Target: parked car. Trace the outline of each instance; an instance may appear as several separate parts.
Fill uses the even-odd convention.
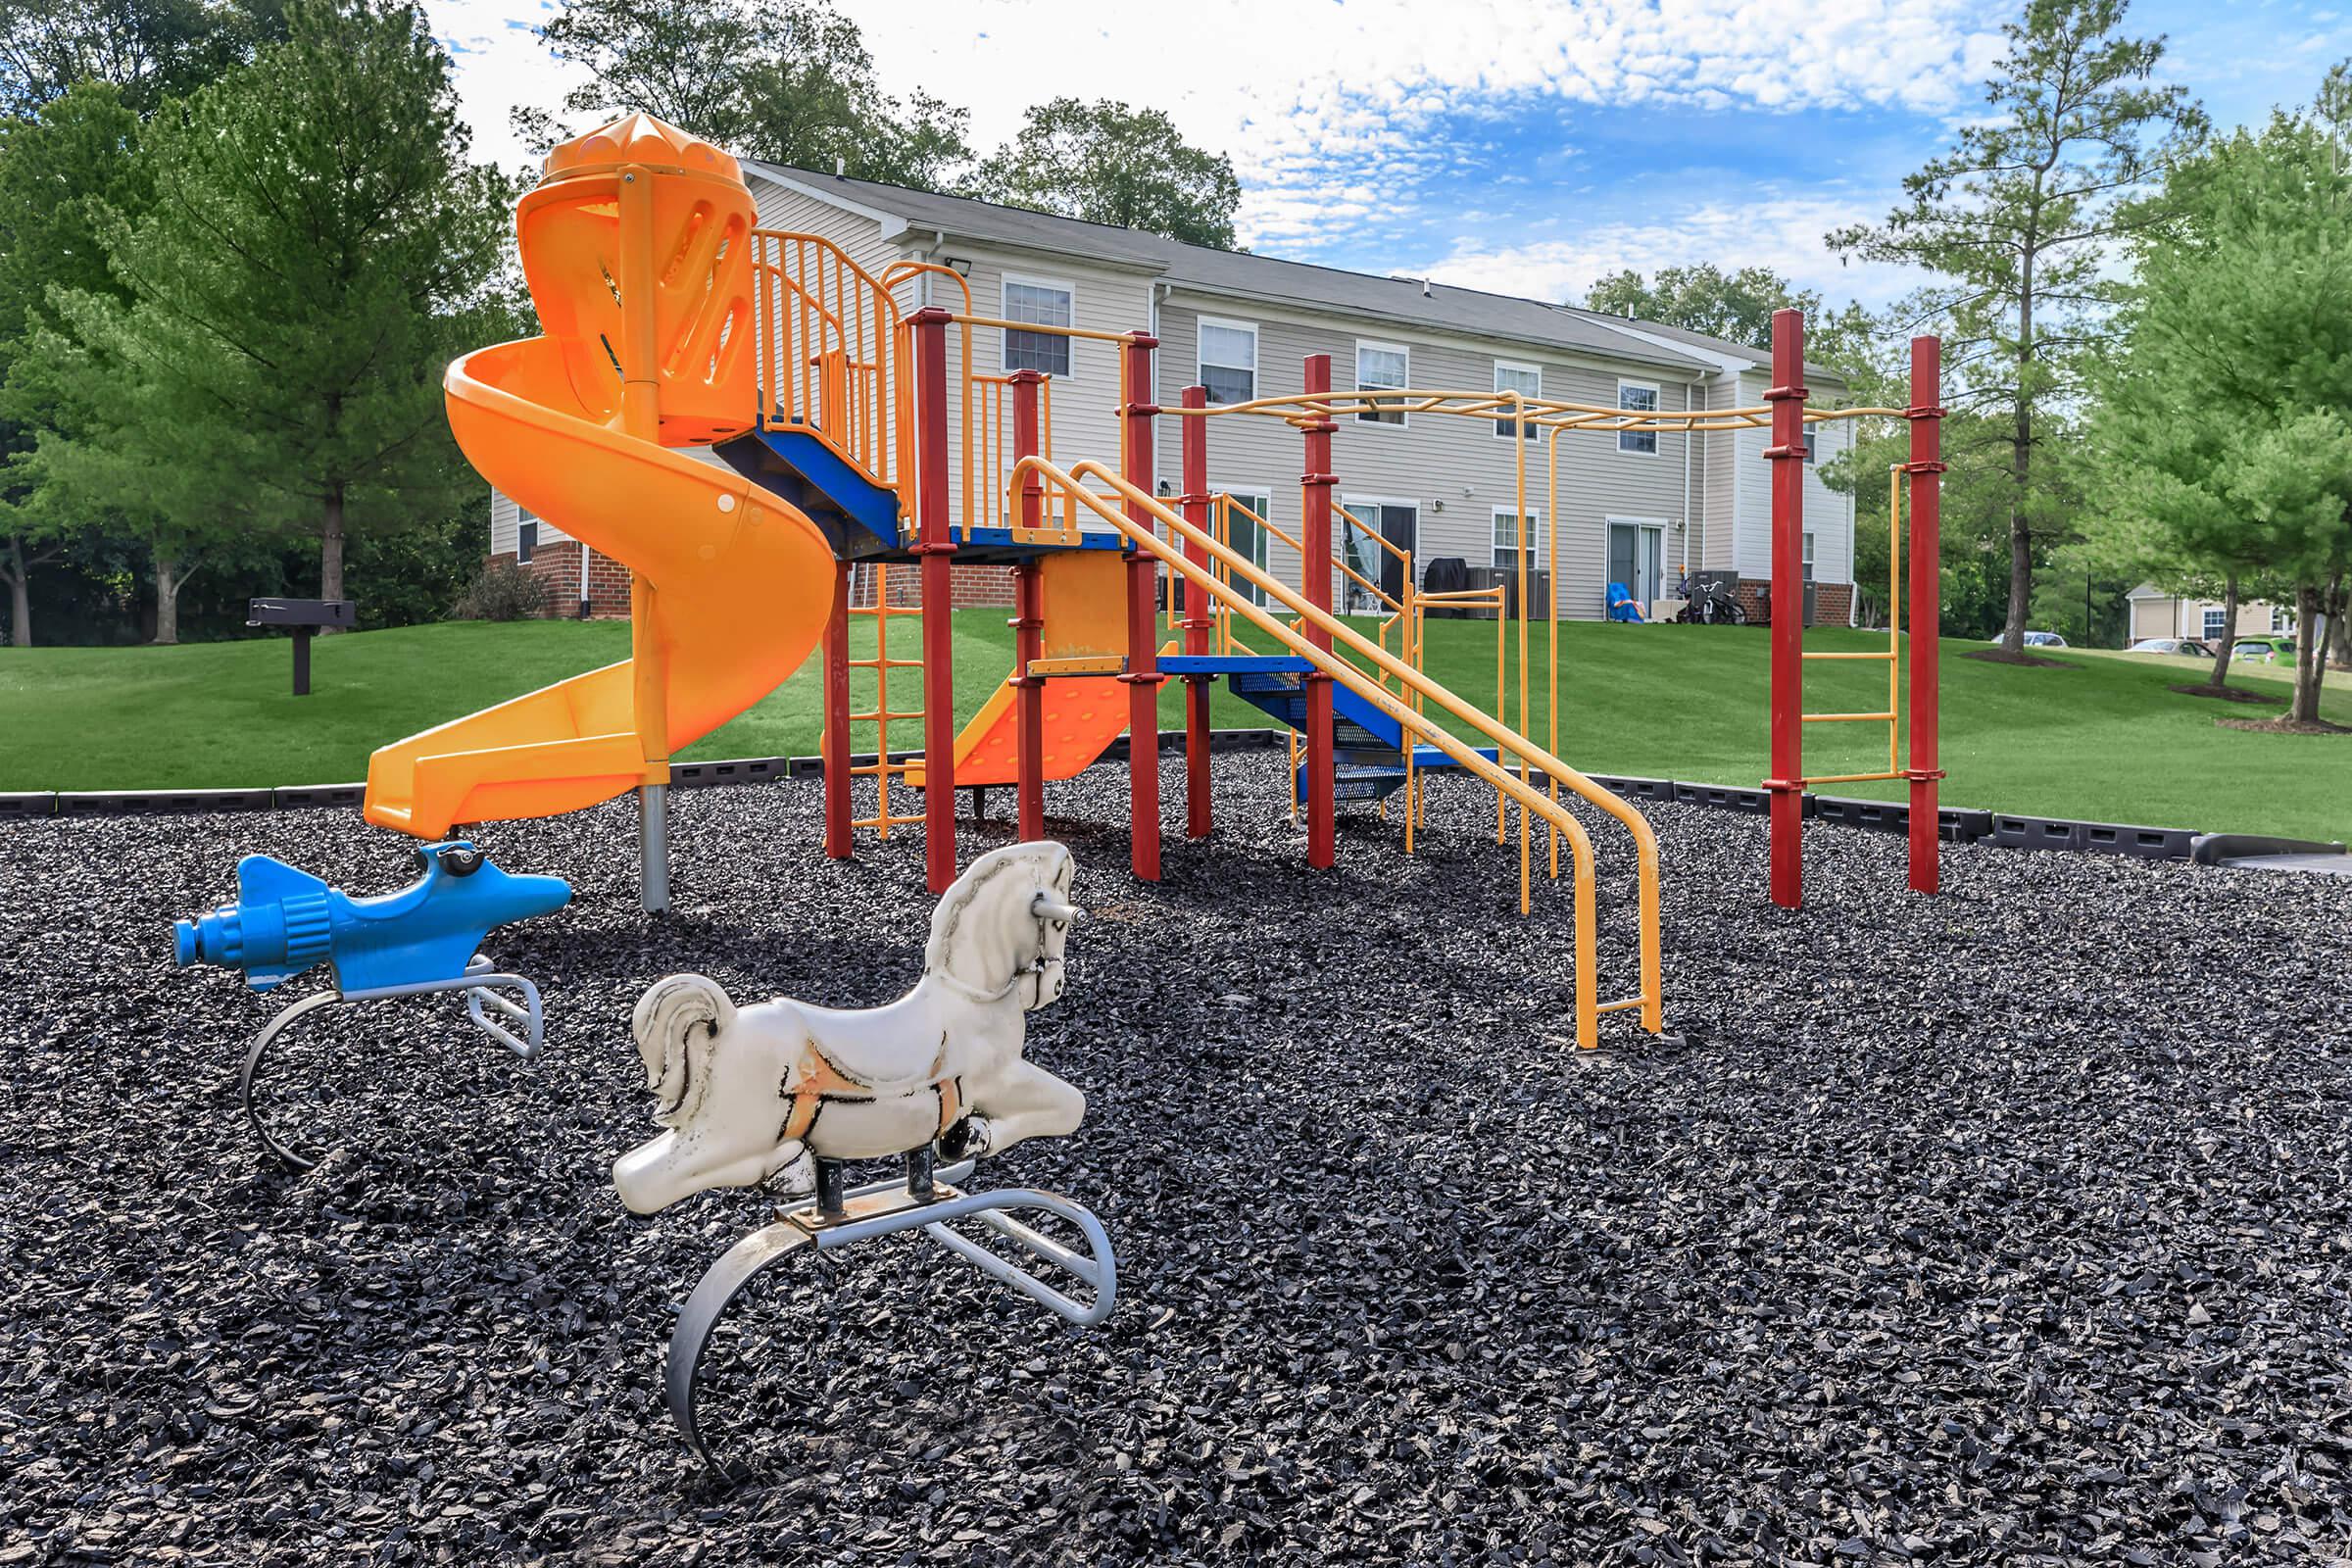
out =
[[[2061,635],[2051,632],[2029,630],[2023,634],[2024,645],[2028,647],[2064,648],[2069,646]],[[1987,640],[1996,645],[2003,640],[1999,637]]]
[[[2275,663],[2292,663],[2295,656],[2295,641],[2292,636],[2281,634],[2253,634],[2240,636],[2234,641],[2232,656],[2234,660]]]
[[[2147,654],[2209,659],[2214,657],[2213,650],[2202,642],[2194,639],[2171,638],[2150,638],[2140,640],[2131,645],[2127,651],[2135,654]]]

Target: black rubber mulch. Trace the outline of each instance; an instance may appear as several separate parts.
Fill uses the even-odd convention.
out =
[[[1117,1240],[1124,1301],[1103,1330],[1071,1332],[915,1239],[767,1276],[716,1342],[708,1413],[739,1476],[707,1475],[676,1443],[658,1391],[674,1306],[716,1250],[766,1216],[759,1194],[718,1193],[643,1222],[611,1196],[607,1163],[652,1129],[625,1022],[638,990],[668,970],[702,968],[735,991],[866,1004],[911,983],[926,915],[916,836],[826,862],[808,784],[687,793],[675,803],[678,915],[656,925],[635,913],[626,805],[483,835],[502,865],[569,875],[581,896],[564,915],[496,935],[492,953],[547,987],[551,1050],[529,1070],[458,1026],[449,998],[337,1011],[277,1077],[279,1125],[340,1151],[300,1178],[258,1166],[230,1087],[241,1041],[274,1006],[224,973],[172,970],[167,922],[227,896],[238,852],[273,852],[362,892],[406,880],[404,845],[346,814],[60,821],[0,829],[0,1038],[10,1118],[0,1149],[0,1563],[489,1562],[2321,1562],[2352,1556],[2352,881],[1950,848],[1944,899],[1904,893],[1898,839],[1817,826],[1804,914],[1766,906],[1758,819],[1653,807],[1664,848],[1670,1019],[1692,1043],[1646,1041],[1617,1018],[1597,1058],[1566,1049],[1567,897],[1540,886],[1534,919],[1515,914],[1516,856],[1493,844],[1492,798],[1454,784],[1415,858],[1372,816],[1346,822],[1339,874],[1306,873],[1271,759],[1221,760],[1217,847],[1170,842],[1160,886],[1125,872],[1125,773],[1105,767],[1053,794],[1082,865],[1070,996],[1032,1021],[1031,1051],[1091,1096],[1077,1138],[1020,1149],[982,1178],[1057,1188],[1100,1211]],[[1625,834],[1603,825],[1605,986],[1632,977]]]

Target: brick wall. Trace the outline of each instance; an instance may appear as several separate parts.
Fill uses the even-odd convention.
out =
[[[525,568],[547,586],[547,615],[551,618],[571,618],[579,615],[580,588],[580,553],[584,547],[577,541],[567,540],[537,544]],[[597,617],[626,617],[630,607],[630,573],[619,563],[592,551],[589,560],[590,615]],[[513,551],[490,557],[491,562],[513,564],[517,558]]]
[[[951,564],[951,590],[954,609],[1009,607],[1014,603],[1011,567],[1004,565]],[[853,566],[849,600],[854,607],[870,608],[876,601],[877,585],[886,580],[891,605],[911,609],[919,605],[919,566],[910,563],[891,563],[885,567],[870,564]]]
[[[1814,624],[1820,626],[1844,626],[1850,623],[1852,608],[1852,585],[1843,583],[1822,583],[1817,587]],[[1769,613],[1770,579],[1741,578],[1738,590],[1739,601],[1752,622],[1765,620]]]

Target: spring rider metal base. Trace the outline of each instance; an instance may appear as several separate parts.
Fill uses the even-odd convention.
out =
[[[247,856],[238,863],[238,901],[174,925],[174,954],[177,964],[213,963],[243,971],[250,989],[264,993],[321,963],[330,967],[333,985],[283,1009],[259,1031],[248,1048],[239,1076],[239,1103],[261,1143],[277,1160],[300,1172],[317,1164],[270,1136],[254,1104],[253,1084],[267,1053],[299,1022],[332,1005],[462,990],[471,1023],[527,1061],[539,1053],[544,1023],[539,990],[520,975],[498,972],[477,948],[488,932],[503,923],[555,912],[570,901],[569,885],[558,877],[509,875],[463,840],[418,847],[420,876],[406,888],[373,898],[352,898],[316,876],[266,856]],[[492,1012],[522,1029],[519,1037]]]
[[[496,971],[486,956],[476,954],[461,977],[345,990],[332,989],[303,998],[277,1013],[254,1037],[242,1062],[238,1080],[239,1105],[255,1136],[271,1156],[294,1172],[309,1171],[318,1162],[271,1136],[254,1101],[254,1083],[267,1054],[301,1021],[339,1004],[368,1003],[456,991],[465,993],[466,1016],[475,1027],[509,1049],[519,1059],[528,1063],[538,1056],[544,1036],[544,1016],[539,989],[525,976]],[[489,1013],[491,1009],[522,1028],[520,1037]],[[499,993],[502,988],[515,992],[515,1001]]]
[[[1073,1325],[1090,1327],[1108,1318],[1116,1303],[1116,1261],[1104,1226],[1089,1209],[1057,1194],[1020,1187],[966,1194],[950,1184],[970,1175],[975,1163],[967,1159],[933,1172],[932,1151],[927,1148],[906,1154],[906,1175],[843,1191],[840,1161],[816,1160],[817,1194],[778,1210],[778,1220],[740,1239],[706,1271],[683,1306],[669,1343],[664,1368],[666,1404],[687,1442],[706,1461],[714,1463],[698,1420],[697,1396],[703,1357],[710,1334],[733,1298],[760,1272],[807,1247],[823,1253],[917,1228],[932,1241]],[[1081,1300],[951,1225],[974,1217],[995,1234],[1087,1286],[1091,1298]],[[1013,1216],[1024,1209],[1052,1213],[1079,1229],[1087,1250],[1075,1251]]]

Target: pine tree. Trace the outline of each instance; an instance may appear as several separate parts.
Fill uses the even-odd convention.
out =
[[[1954,149],[1904,180],[1908,202],[1881,225],[1834,231],[1827,241],[1838,252],[1923,268],[1947,279],[1914,302],[1914,318],[1940,323],[1946,337],[1948,401],[1957,413],[1995,412],[2006,423],[2008,599],[2002,649],[2022,659],[2037,549],[2066,535],[2070,514],[2040,456],[2052,438],[2051,420],[2079,394],[2084,372],[2116,335],[2111,317],[2123,289],[2108,264],[2126,237],[2166,223],[2164,209],[2135,200],[2203,135],[2206,121],[2181,87],[2151,81],[2164,40],[2122,37],[2125,0],[2030,0],[2021,21],[2004,25],[2009,47],[1985,89],[1986,114],[1960,129]]]
[[[122,378],[122,419],[95,439],[105,450],[59,454],[59,470],[95,486],[114,476],[125,507],[146,474],[151,497],[188,528],[236,517],[242,534],[283,525],[317,533],[321,597],[344,598],[344,542],[354,532],[440,520],[476,481],[457,454],[444,416],[440,373],[453,353],[488,340],[503,314],[504,194],[496,174],[468,164],[447,59],[414,7],[375,0],[297,0],[286,8],[288,38],[152,122],[146,135],[158,195],[145,217],[117,217],[103,231],[128,305],[89,292],[64,304],[89,372]]]

